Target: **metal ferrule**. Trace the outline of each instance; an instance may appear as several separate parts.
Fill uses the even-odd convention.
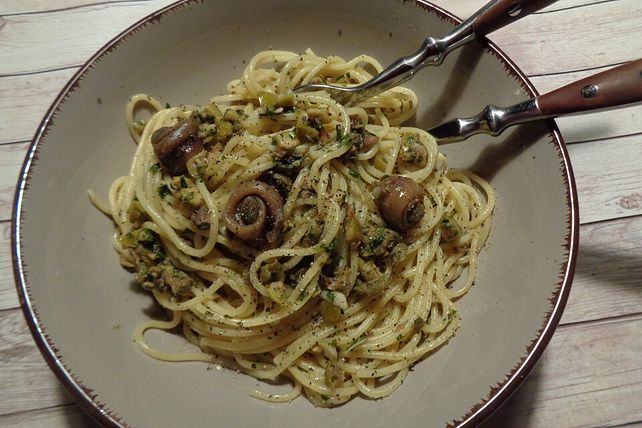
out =
[[[466,138],[472,134],[482,133],[496,136],[500,134],[507,128],[516,124],[538,120],[544,118],[544,116],[539,108],[536,97],[529,100],[507,107],[499,107],[492,105],[486,106],[482,112],[475,116],[470,118],[460,119],[461,138]]]

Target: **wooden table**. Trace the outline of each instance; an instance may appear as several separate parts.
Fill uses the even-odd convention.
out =
[[[527,381],[486,426],[545,427],[591,427],[642,426],[642,106],[559,120],[559,126],[567,143],[576,176],[581,214],[580,251],[574,283],[563,319],[545,353]],[[92,426],[47,367],[33,341],[20,311],[12,274],[10,236],[12,200],[18,173],[28,146],[43,115],[61,88],[91,54],[115,35],[145,15],[168,4],[171,0],[0,0],[0,398],[0,426],[47,427]],[[561,0],[544,10],[494,34],[492,38],[531,79],[541,93],[574,80],[642,56],[642,0]],[[461,16],[468,16],[487,0],[439,0],[435,2]]]

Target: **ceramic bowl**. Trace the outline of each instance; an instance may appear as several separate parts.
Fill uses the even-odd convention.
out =
[[[253,53],[270,48],[300,51],[310,47],[319,55],[340,55],[346,58],[365,52],[385,63],[415,50],[426,35],[443,35],[459,21],[447,12],[422,1],[356,0],[240,2],[236,1],[181,1],[138,22],[97,52],[68,83],[49,110],[35,136],[22,171],[15,204],[13,235],[14,262],[17,284],[27,321],[48,364],[83,408],[104,425],[141,427],[214,426],[249,426],[259,420],[264,427],[368,426],[431,427],[477,424],[502,404],[524,379],[547,344],[559,320],[569,292],[577,252],[578,220],[576,191],[567,153],[553,121],[515,127],[498,138],[480,137],[442,147],[452,167],[470,169],[488,179],[498,194],[491,236],[480,257],[476,285],[458,303],[463,326],[449,343],[416,365],[399,390],[378,402],[360,398],[334,409],[315,408],[304,397],[287,404],[271,404],[251,398],[247,393],[259,383],[252,377],[226,370],[213,370],[204,363],[166,363],[145,356],[131,340],[133,328],[153,315],[154,305],[150,294],[139,292],[130,273],[121,268],[111,245],[113,223],[94,208],[86,196],[90,188],[104,199],[112,179],[127,172],[134,149],[125,124],[124,109],[128,97],[137,92],[147,92],[170,104],[205,103],[212,95],[225,92],[225,83],[238,76]],[[448,117],[471,116],[487,104],[509,105],[532,96],[535,90],[518,68],[496,47],[487,42],[479,42],[451,54],[442,66],[423,70],[409,85],[422,101],[414,125],[427,128]]]

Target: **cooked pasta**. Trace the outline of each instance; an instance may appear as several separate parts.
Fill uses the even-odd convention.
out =
[[[422,129],[401,126],[417,109],[417,96],[407,88],[395,88],[351,108],[337,103],[326,93],[292,93],[293,88],[313,81],[350,85],[366,81],[382,68],[376,60],[363,54],[347,62],[338,57],[322,58],[308,50],[303,54],[268,50],[253,57],[238,80],[228,83],[226,95],[216,96],[206,105],[165,106],[147,94],[131,97],[126,110],[129,129],[138,146],[128,174],[114,181],[104,211],[112,216],[117,228],[113,242],[124,266],[135,270],[137,280],[170,315],[169,320],[151,320],[140,325],[132,336],[144,353],[164,361],[202,361],[224,365],[260,379],[282,380],[294,386],[289,392],[270,391],[271,385],[250,393],[258,398],[276,402],[288,402],[303,393],[317,406],[336,406],[359,394],[373,399],[388,396],[402,384],[412,366],[448,341],[460,325],[454,302],[473,286],[478,255],[489,234],[495,194],[489,184],[471,172],[450,170],[434,139]],[[178,329],[199,349],[191,353],[173,353],[152,347],[145,339],[147,329]],[[155,113],[147,121],[136,121],[136,112],[143,104]]]

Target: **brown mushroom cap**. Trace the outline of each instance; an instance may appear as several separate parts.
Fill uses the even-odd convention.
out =
[[[411,179],[403,176],[390,176],[381,180],[380,185],[380,193],[377,198],[376,202],[381,214],[388,225],[394,229],[401,232],[406,231],[418,225],[425,213],[424,198],[424,189]]]
[[[249,181],[241,184],[231,195],[224,212],[224,220],[228,230],[242,240],[251,243],[260,243],[265,241],[270,245],[274,245],[280,242],[283,223],[283,200],[276,189],[261,181]]]
[[[198,123],[191,120],[184,120],[172,127],[163,127],[155,130],[151,137],[151,141],[154,149],[155,154],[166,171],[173,176],[184,174],[187,171],[186,162],[204,149],[202,141],[198,137]]]

